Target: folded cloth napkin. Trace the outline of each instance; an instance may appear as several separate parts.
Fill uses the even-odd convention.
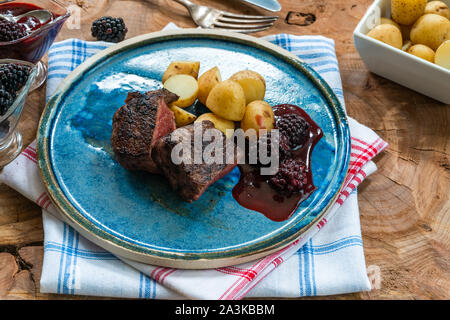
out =
[[[18,191],[43,208],[44,242],[44,261],[40,284],[40,292],[115,297],[165,299],[240,299],[244,297],[294,297],[337,294],[371,290],[367,276],[360,227],[356,187],[370,174],[377,170],[371,159],[388,146],[371,130],[349,118],[352,141],[351,163],[345,186],[332,210],[305,235],[280,251],[260,260],[231,267],[203,270],[181,270],[147,265],[116,256],[88,241],[63,221],[47,195],[40,178],[36,158],[35,142],[27,147],[15,161],[6,166],[0,176],[0,180]],[[296,36],[280,34],[263,38],[292,52],[310,64],[329,83],[344,106],[342,88],[333,40],[320,36]],[[111,45],[103,42],[88,42],[75,39],[69,39],[53,45],[49,53],[49,74],[47,86],[47,99],[52,94],[60,82],[74,69],[86,59]]]

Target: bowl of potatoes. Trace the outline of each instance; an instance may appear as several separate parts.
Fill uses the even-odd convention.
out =
[[[435,1],[419,0],[376,0],[370,7],[354,31],[354,42],[357,50],[368,69],[372,72],[444,103],[450,104],[450,8],[450,0]]]

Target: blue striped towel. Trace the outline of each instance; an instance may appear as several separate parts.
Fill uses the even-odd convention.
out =
[[[16,161],[6,167],[0,175],[0,180],[14,188],[43,207],[43,220],[45,236],[44,249],[44,261],[40,285],[40,292],[130,298],[169,299],[239,299],[243,297],[295,297],[338,294],[370,290],[371,286],[367,275],[360,226],[356,186],[367,176],[377,170],[371,159],[385,148],[386,144],[371,130],[350,119],[350,125],[354,146],[364,151],[366,161],[358,166],[331,214],[321,221],[311,233],[295,243],[273,260],[269,267],[260,270],[249,279],[247,270],[253,271],[251,263],[218,270],[177,270],[146,265],[115,256],[90,242],[58,218],[58,213],[52,206],[39,177],[39,171],[35,161],[35,144],[30,145]],[[265,39],[294,53],[312,66],[329,83],[344,106],[343,92],[333,40],[320,36],[296,36],[281,34],[265,37]],[[53,45],[49,53],[49,76],[47,86],[47,98],[52,94],[60,82],[74,69],[89,57],[111,45],[101,42],[88,42],[75,39],[69,39]],[[230,284],[231,277],[244,278],[241,282],[235,280]]]

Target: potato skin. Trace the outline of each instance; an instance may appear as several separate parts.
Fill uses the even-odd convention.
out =
[[[273,129],[275,122],[275,118],[273,110],[270,104],[264,101],[256,100],[247,105],[246,110],[244,117],[241,122],[241,127],[245,132],[249,129],[255,129],[259,137],[259,129],[265,129],[269,131]]]
[[[428,2],[425,8],[425,14],[430,13],[432,13],[440,15],[450,20],[450,10],[448,7],[444,2],[440,1],[430,1],[432,2]]]
[[[400,24],[406,25],[410,25],[414,23],[418,18],[424,14],[425,8],[428,0],[391,0],[391,11],[392,19],[396,22]]]
[[[430,48],[426,46],[421,44],[417,44],[410,47],[407,52],[411,54],[426,60],[430,62],[434,63],[435,56],[435,52]]]
[[[215,128],[223,132],[227,137],[227,138],[231,137],[234,131],[235,127],[235,123],[232,121],[224,119],[218,116],[213,113],[206,113],[201,115],[197,118],[195,122],[200,122],[206,120],[212,121],[215,127]],[[227,133],[227,130],[234,130],[232,131],[228,131]]]
[[[400,31],[402,35],[402,37],[404,41],[409,40],[409,35],[411,27],[411,26],[400,25],[391,19],[382,17],[381,16],[379,25],[386,24],[390,24],[397,27]]]
[[[181,127],[188,125],[195,121],[197,118],[195,115],[175,105],[173,105],[169,107],[174,114],[175,118],[176,125],[178,128]]]
[[[384,24],[373,27],[373,29],[369,31],[368,36],[383,42],[396,48],[401,49],[403,44],[402,35],[399,29],[395,26],[391,24]]]
[[[435,59],[435,63],[440,66],[446,68],[450,70],[450,40],[447,40],[439,46],[440,47],[436,50]]]
[[[254,71],[250,70],[244,70],[236,73],[231,76],[229,80],[234,80],[240,84],[244,90],[246,98],[246,105],[253,101],[258,100],[263,100],[265,96],[266,87],[266,83],[264,78],[258,73]]]
[[[383,17],[382,18],[381,16],[379,25],[386,24],[390,24],[395,26],[400,29],[400,25],[396,22],[391,19]]]
[[[209,94],[213,87],[217,84],[222,81],[220,71],[218,67],[214,67],[201,75],[198,80],[199,90],[198,96],[198,100],[202,103],[206,105],[206,101]]]
[[[235,121],[241,121],[245,113],[246,103],[245,105],[246,100],[243,88],[236,82],[232,80],[226,80],[219,83],[210,91],[205,105],[215,114],[225,119]]]
[[[169,65],[164,74],[162,78],[162,83],[164,84],[171,76],[179,74],[184,74],[189,75],[197,79],[200,67],[200,62],[196,61],[174,61]]]
[[[189,75],[182,74],[178,74],[169,78],[164,84],[164,88],[178,95],[179,99],[172,104],[181,107],[186,107],[190,106],[194,103],[197,98],[198,92],[198,84],[196,79]]]
[[[429,47],[433,50],[435,50],[445,41],[450,39],[450,21],[442,16],[435,14],[425,14],[418,19],[413,26],[411,30],[411,40],[413,44],[421,44],[425,45]]]

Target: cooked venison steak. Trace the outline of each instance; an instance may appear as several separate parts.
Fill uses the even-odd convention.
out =
[[[173,190],[179,193],[182,199],[188,202],[192,202],[199,199],[209,186],[230,172],[237,165],[238,159],[243,155],[233,142],[234,164],[226,164],[226,151],[225,153],[226,140],[225,135],[220,131],[214,128],[214,124],[210,121],[204,121],[195,125],[201,125],[202,132],[208,129],[216,130],[221,138],[223,151],[223,164],[208,164],[204,162],[197,164],[194,163],[194,155],[195,149],[194,144],[194,124],[180,128],[160,139],[156,143],[152,151],[152,158],[162,171],[168,180]],[[181,140],[181,136],[187,137],[185,141],[190,138],[191,154],[182,154],[181,158],[185,160],[187,159],[191,160],[191,164],[186,164],[186,160],[177,166],[172,160],[172,151]],[[205,148],[212,142],[202,142],[201,149],[202,155]],[[175,153],[179,151],[175,149]]]
[[[167,106],[178,99],[178,96],[165,89],[160,89],[142,94],[138,92],[129,93],[124,105],[116,111],[113,118],[111,142],[118,162],[125,168],[129,170],[142,170],[154,173],[160,173],[160,171],[152,159],[151,154],[151,150],[158,139],[168,134],[176,129],[174,114]]]

